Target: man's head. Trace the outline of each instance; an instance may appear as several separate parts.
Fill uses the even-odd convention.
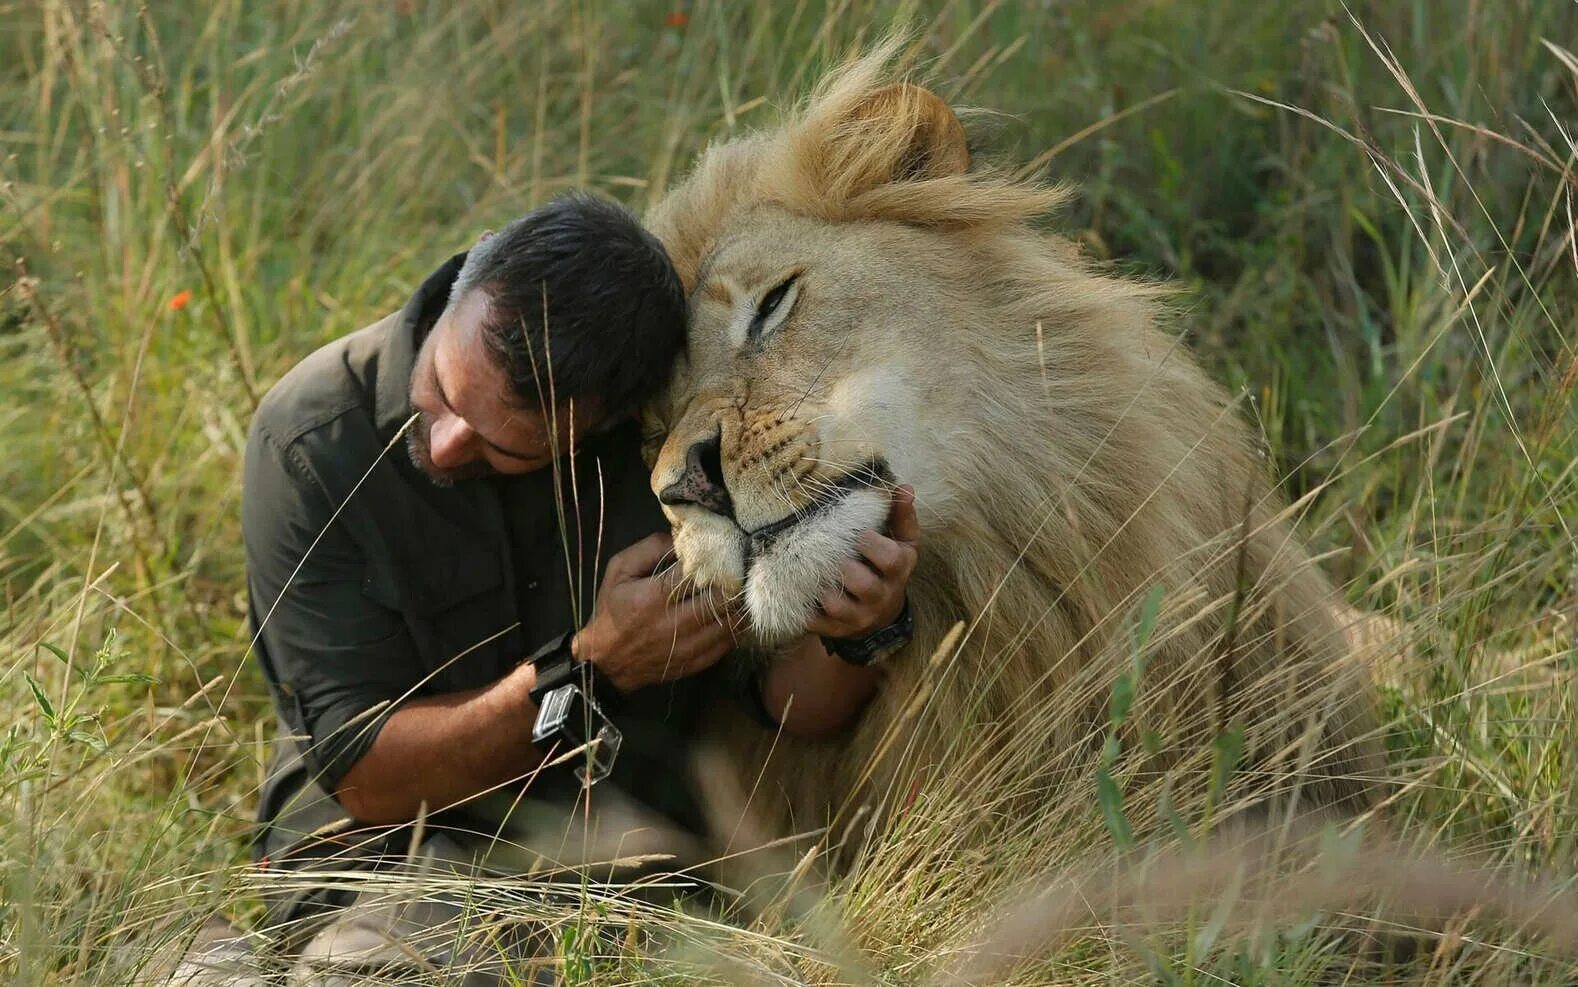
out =
[[[439,484],[486,475],[527,473],[545,465],[577,439],[630,416],[664,383],[684,342],[685,304],[682,288],[663,248],[622,206],[588,195],[563,196],[481,239],[469,252],[451,290],[449,302],[420,347],[410,383],[410,402],[419,417],[407,438],[412,461]]]

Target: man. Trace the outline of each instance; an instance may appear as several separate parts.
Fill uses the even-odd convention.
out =
[[[727,600],[684,593],[661,512],[649,489],[632,415],[662,385],[684,343],[684,294],[660,244],[620,207],[589,196],[570,196],[534,211],[433,272],[401,311],[324,347],[288,373],[261,403],[248,437],[242,510],[255,650],[281,719],[281,739],[261,797],[257,857],[265,872],[384,871],[394,865],[501,870],[588,864],[652,850],[675,851],[704,825],[685,776],[687,741],[714,664],[733,646]],[[429,894],[285,880],[268,905],[275,938],[295,958],[297,983],[465,965],[475,983],[496,983],[486,953],[465,945],[462,906]],[[770,666],[753,695],[720,692],[764,711],[762,695],[786,716],[772,727],[794,732],[836,731],[858,713],[876,687],[878,672],[831,657],[820,638],[860,638],[892,625],[901,613],[915,542],[913,507],[901,497],[890,531],[903,559],[854,594],[833,595],[800,644]],[[566,745],[534,742],[537,676],[549,658],[597,675],[585,682],[624,738],[607,778],[588,788],[552,756]]]

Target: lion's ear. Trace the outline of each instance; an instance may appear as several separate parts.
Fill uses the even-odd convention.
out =
[[[799,212],[836,221],[888,219],[924,225],[963,222],[982,211],[981,195],[973,195],[970,155],[963,125],[944,99],[922,86],[906,83],[878,85],[882,61],[866,59],[836,76],[809,106],[800,120],[785,128],[763,156],[754,184],[761,194]]]
[[[878,89],[865,96],[849,110],[842,136],[860,142],[865,149],[879,151],[866,178],[874,185],[962,175],[969,169],[970,159],[965,132],[956,114],[943,98],[925,87],[901,82]]]

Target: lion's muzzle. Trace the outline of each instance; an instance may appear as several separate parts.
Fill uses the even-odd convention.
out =
[[[707,437],[693,443],[687,450],[683,472],[658,493],[660,503],[671,506],[693,505],[724,517],[733,518],[733,504],[725,482],[721,457],[721,427]]]
[[[754,639],[765,647],[786,643],[801,635],[822,594],[838,586],[840,565],[853,554],[861,531],[884,526],[891,499],[894,478],[884,459],[873,451],[847,464],[829,458],[810,417],[798,418],[783,405],[755,406],[727,395],[710,395],[695,399],[670,434],[654,468],[654,488],[674,527],[676,553],[688,576],[699,584],[742,595]]]

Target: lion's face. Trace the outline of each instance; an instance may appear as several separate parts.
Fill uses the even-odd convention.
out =
[[[947,400],[935,394],[949,345],[935,329],[950,306],[925,268],[934,252],[927,239],[898,224],[835,224],[762,204],[738,214],[723,228],[692,289],[687,364],[670,389],[668,435],[657,456],[651,482],[674,528],[676,551],[687,573],[700,584],[741,594],[757,643],[771,646],[797,636],[861,531],[883,527],[894,482],[916,483],[923,501],[940,466],[939,434],[924,425]]]

